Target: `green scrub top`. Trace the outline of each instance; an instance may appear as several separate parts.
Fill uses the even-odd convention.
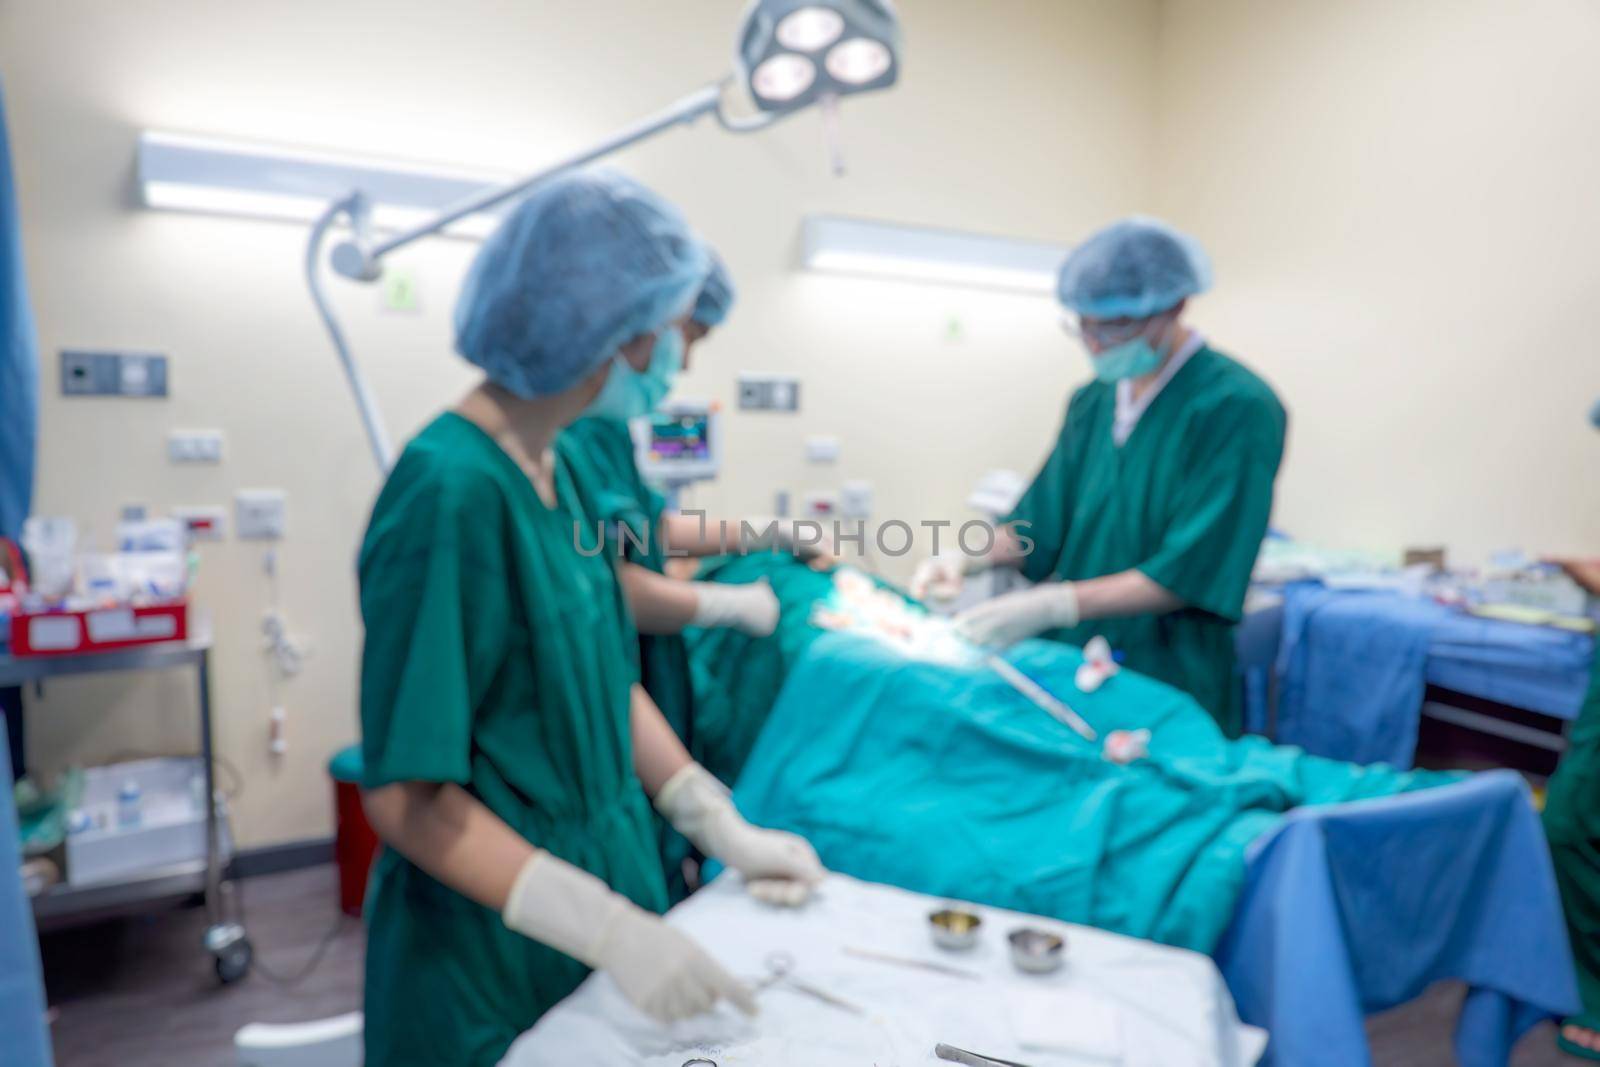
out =
[[[1034,544],[1021,569],[1030,580],[1085,580],[1135,568],[1183,600],[1187,607],[1168,614],[1092,620],[1048,635],[1079,646],[1099,634],[1124,656],[1124,665],[1190,692],[1231,737],[1240,731],[1241,711],[1234,684],[1233,626],[1239,621],[1253,563],[1266,530],[1286,434],[1287,414],[1269,386],[1237,361],[1202,346],[1150,402],[1123,446],[1113,441],[1117,386],[1094,381],[1073,394],[1055,448],[1007,521],[1027,524],[1017,531]]]
[[[1597,643],[1590,687],[1578,718],[1568,731],[1566,751],[1549,783],[1543,818],[1567,922],[1583,1012],[1569,1021],[1593,1029],[1600,1029],[1600,638]]]
[[[557,463],[557,506],[546,507],[522,469],[474,423],[445,413],[409,442],[374,506],[359,560],[361,610],[366,629],[360,695],[365,789],[406,781],[456,783],[529,841],[598,876],[642,907],[660,912],[667,902],[648,803],[633,770],[628,717],[632,634],[609,560],[581,555],[574,540],[582,514],[568,472]],[[367,903],[365,1062],[374,1065],[494,1065],[517,1036],[586,977],[583,964],[506,929],[499,914],[446,888],[393,850],[384,849],[375,865]]]
[[[558,434],[556,449],[568,467],[582,505],[592,520],[584,532],[583,549],[592,552],[602,536],[610,559],[620,558],[664,574],[666,557],[661,544],[659,526],[666,503],[662,495],[646,483],[637,466],[634,444],[628,425],[619,420],[585,416]],[[693,738],[692,692],[686,647],[681,635],[638,635],[640,679],[672,727],[692,752]],[[627,527],[628,536],[622,536],[620,527]]]
[[[666,570],[659,525],[665,505],[664,498],[646,483],[637,466],[634,443],[628,424],[617,419],[582,417],[557,436],[556,449],[570,472],[580,501],[590,519],[582,538],[583,551],[592,552],[603,542],[607,559],[625,559],[660,574]],[[640,681],[692,756],[704,762],[695,732],[694,700],[687,646],[681,635],[638,634],[636,649]],[[689,844],[668,825],[658,819],[659,844],[671,902],[676,902],[688,894],[681,867],[691,851]]]

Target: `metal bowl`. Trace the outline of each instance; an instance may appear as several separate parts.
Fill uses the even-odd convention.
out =
[[[1061,935],[1046,930],[1030,927],[1021,927],[1011,931],[1008,936],[1012,961],[1018,969],[1027,973],[1039,974],[1048,973],[1059,969],[1063,962],[1066,942]]]
[[[958,908],[947,908],[931,913],[928,917],[931,936],[936,946],[949,950],[967,950],[976,945],[982,920],[976,913]]]

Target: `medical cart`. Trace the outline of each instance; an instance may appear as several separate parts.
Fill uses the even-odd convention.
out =
[[[143,871],[133,877],[86,885],[72,885],[65,881],[49,887],[33,899],[34,916],[41,928],[120,913],[201,893],[210,919],[204,942],[220,980],[228,984],[246,975],[254,953],[241,923],[228,914],[232,890],[224,875],[223,831],[216,801],[209,657],[212,643],[209,628],[200,624],[188,640],[154,643],[111,651],[23,657],[0,654],[0,686],[42,685],[46,679],[115,671],[146,671],[192,668],[196,673],[200,737],[199,756],[204,777],[205,857]]]

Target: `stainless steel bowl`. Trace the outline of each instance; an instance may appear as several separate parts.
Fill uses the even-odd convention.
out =
[[[1027,973],[1039,974],[1052,972],[1060,968],[1064,960],[1066,941],[1061,935],[1046,930],[1030,927],[1021,927],[1009,932],[1008,937],[1012,961],[1018,969]]]
[[[958,951],[970,949],[977,944],[982,919],[977,913],[958,908],[946,908],[931,913],[928,917],[931,937],[937,946],[944,949]]]

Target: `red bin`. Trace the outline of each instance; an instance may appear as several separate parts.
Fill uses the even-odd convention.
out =
[[[370,869],[380,843],[365,815],[361,801],[359,784],[364,773],[360,745],[352,745],[336,753],[329,763],[329,772],[334,782],[336,818],[335,858],[338,865],[340,905],[345,914],[360,917],[362,910]]]

